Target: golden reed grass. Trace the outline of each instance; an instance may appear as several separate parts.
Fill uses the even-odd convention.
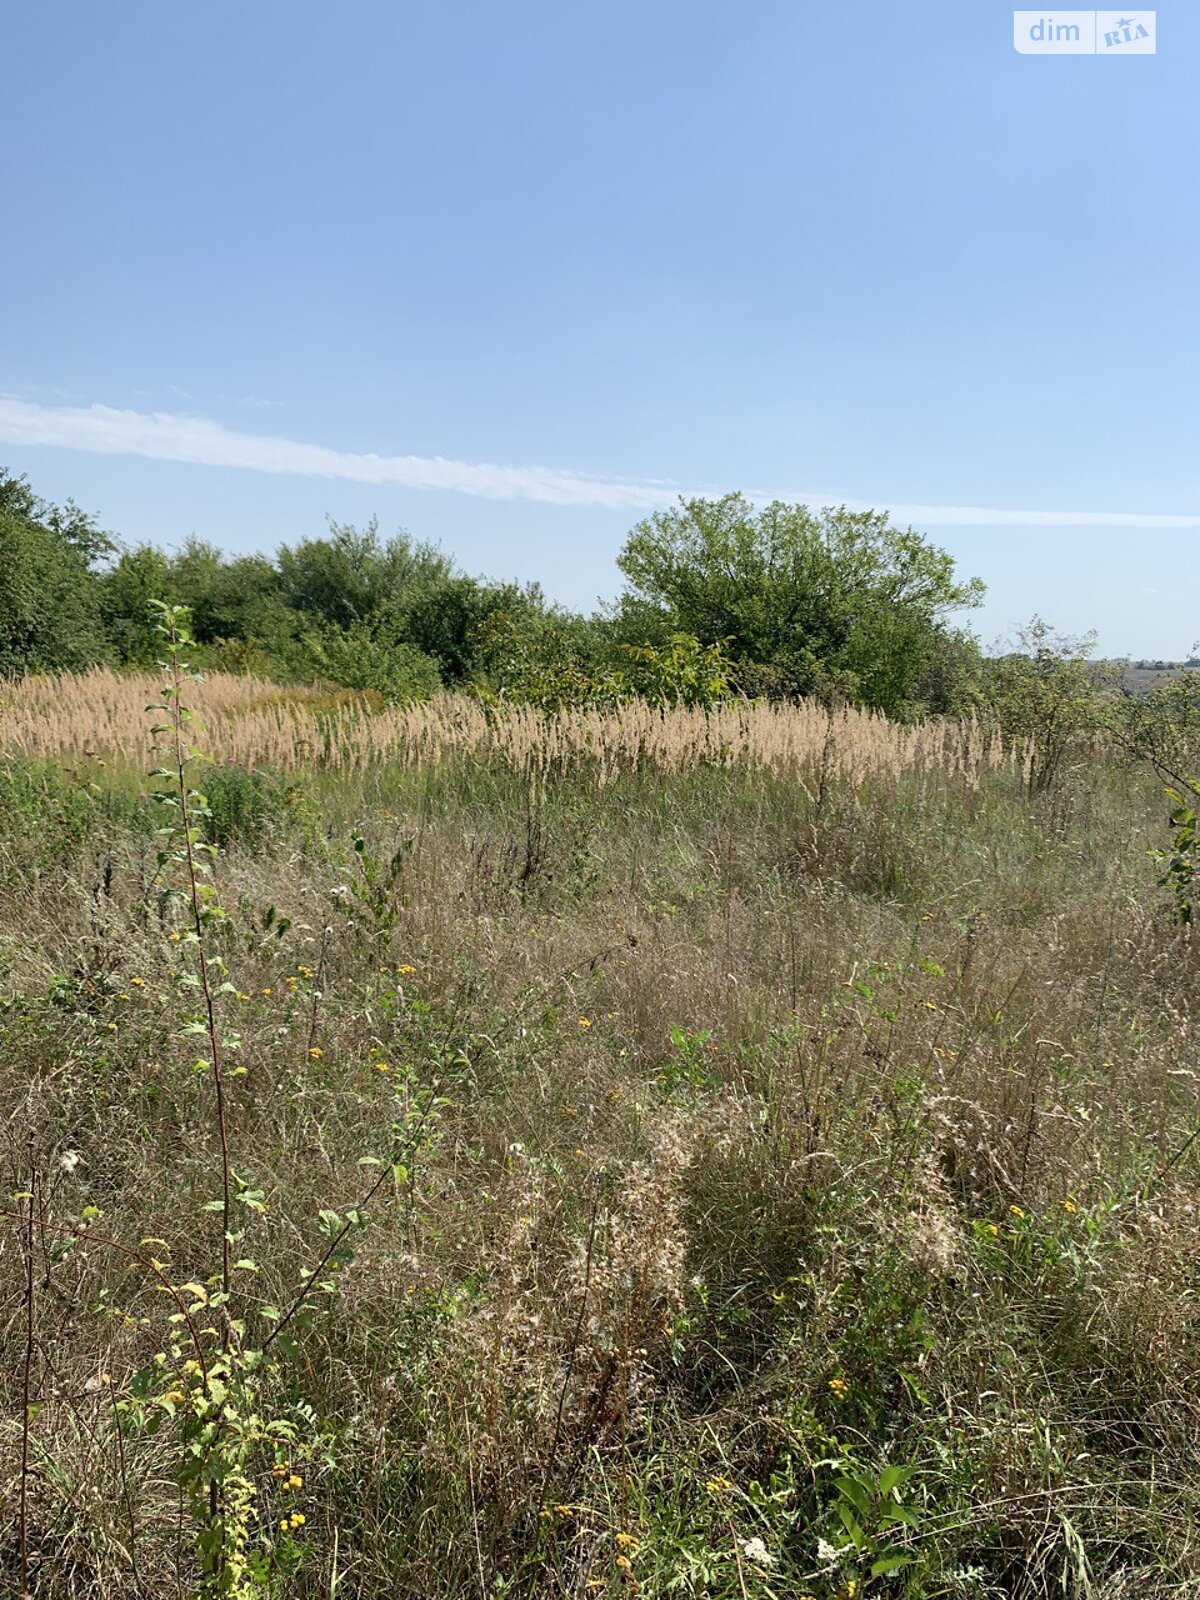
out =
[[[731,702],[709,711],[636,702],[611,709],[571,709],[550,713],[525,705],[488,705],[463,695],[443,694],[413,706],[376,709],[366,697],[275,684],[255,677],[214,673],[191,697],[204,726],[202,745],[214,759],[254,766],[359,770],[381,763],[428,763],[456,757],[497,758],[532,776],[583,761],[593,762],[599,783],[616,771],[642,766],[666,771],[739,763],[783,771],[816,767],[854,782],[873,774],[952,773],[973,784],[990,770],[1022,767],[1023,753],[1006,752],[999,739],[972,720],[896,724],[877,714],[849,708],[830,713],[817,703]],[[98,669],[80,675],[34,676],[0,688],[0,749],[35,757],[145,760],[151,743],[146,708],[158,698],[159,679]]]

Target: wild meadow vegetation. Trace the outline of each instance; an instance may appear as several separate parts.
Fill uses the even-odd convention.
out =
[[[147,675],[104,655],[0,684],[0,1014],[5,1194],[0,1267],[0,1566],[7,1593],[57,1597],[707,1597],[720,1600],[1189,1595],[1200,1592],[1200,1073],[1193,1019],[1200,964],[1191,924],[1200,730],[1194,679],[1126,699],[1046,637],[983,670],[990,688],[955,719],[876,705],[869,668],[814,658],[808,699],[758,683],[730,640],[670,626],[639,649],[707,658],[729,693],[590,688],[571,702],[476,678],[417,697],[301,674],[198,676],[186,611],[148,607],[161,668]]]

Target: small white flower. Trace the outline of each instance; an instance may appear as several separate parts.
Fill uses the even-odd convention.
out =
[[[762,1539],[758,1537],[753,1537],[745,1542],[742,1547],[743,1553],[747,1559],[762,1567],[769,1567],[774,1565],[776,1558],[767,1548]]]

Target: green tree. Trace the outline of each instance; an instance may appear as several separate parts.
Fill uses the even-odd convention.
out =
[[[106,645],[100,610],[100,590],[93,564],[112,551],[112,541],[76,506],[57,507],[35,497],[25,479],[0,471],[0,677],[15,677],[32,672],[81,670],[106,658]]]
[[[100,609],[107,640],[120,661],[145,665],[154,665],[162,651],[157,621],[150,604],[168,592],[168,561],[160,550],[147,545],[123,553],[99,579]]]
[[[1185,772],[1200,771],[1200,671],[1188,667],[1156,683],[1148,690],[1129,690],[1122,685],[1122,692],[1114,697],[1110,713],[1112,730],[1118,742],[1132,759],[1149,766],[1166,782],[1180,784]]]
[[[395,596],[387,608],[385,625],[393,637],[407,641],[435,659],[447,684],[455,684],[467,678],[476,667],[474,641],[489,617],[499,614],[537,626],[537,619],[548,610],[536,584],[524,588],[514,583],[494,583],[455,572],[419,578]]]
[[[293,547],[283,546],[276,555],[281,594],[289,605],[307,616],[340,628],[372,623],[410,591],[454,576],[454,564],[433,544],[414,542],[401,533],[383,542],[374,519],[364,530],[331,522],[328,537],[303,541]]]
[[[1094,646],[1094,636],[1077,639],[1058,634],[1037,616],[1018,636],[1019,649],[988,662],[983,679],[983,697],[1007,740],[1029,748],[1027,783],[1031,794],[1051,788],[1072,751],[1087,737],[1105,727],[1110,696],[1105,678],[1089,660]]]
[[[260,645],[269,650],[278,649],[295,635],[300,620],[283,596],[280,575],[270,557],[255,555],[227,558],[215,547],[193,538],[171,559],[165,593],[189,608],[195,639],[206,647],[231,640]]]
[[[911,529],[894,529],[885,513],[837,508],[814,512],[805,506],[774,502],[759,511],[739,493],[718,500],[692,499],[644,520],[632,531],[618,560],[630,587],[612,619],[616,635],[628,643],[661,645],[672,633],[690,633],[704,644],[717,644],[766,686],[781,694],[810,694],[822,682],[837,681],[861,703],[896,714],[901,710],[946,631],[948,614],[980,602],[982,584],[956,582],[953,559]]]

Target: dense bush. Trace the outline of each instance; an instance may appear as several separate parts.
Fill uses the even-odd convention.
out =
[[[348,627],[326,626],[322,631],[306,633],[287,654],[298,677],[324,679],[351,689],[376,691],[388,704],[428,698],[442,686],[437,662],[407,641],[388,638],[359,623]]]

